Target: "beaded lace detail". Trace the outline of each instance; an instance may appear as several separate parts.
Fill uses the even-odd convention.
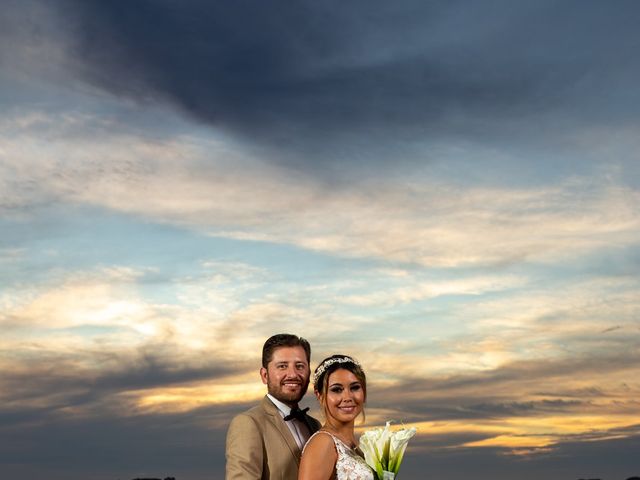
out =
[[[337,460],[335,470],[336,473],[335,480],[374,480],[373,471],[359,454],[350,448],[337,437],[329,432],[321,430],[315,433],[310,439],[314,436],[323,433],[331,436],[335,445],[337,453]]]

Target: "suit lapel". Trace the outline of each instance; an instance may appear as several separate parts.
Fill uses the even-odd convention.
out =
[[[281,416],[279,411],[275,405],[265,396],[262,402],[262,406],[267,416],[267,419],[272,425],[281,435],[284,441],[288,447],[295,459],[297,464],[299,464],[301,452],[291,432]]]

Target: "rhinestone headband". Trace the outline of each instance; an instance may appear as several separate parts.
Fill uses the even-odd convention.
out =
[[[325,361],[320,365],[317,368],[314,374],[313,378],[314,386],[320,377],[327,369],[329,367],[334,364],[339,363],[351,363],[357,366],[361,366],[358,362],[352,358],[347,356],[342,357],[332,358]]]

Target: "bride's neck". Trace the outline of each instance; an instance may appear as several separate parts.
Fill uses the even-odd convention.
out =
[[[340,438],[344,443],[353,447],[357,444],[355,440],[355,435],[353,422],[345,424],[329,422],[328,420],[323,427],[324,429]]]

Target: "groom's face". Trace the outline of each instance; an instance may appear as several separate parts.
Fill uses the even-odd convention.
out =
[[[271,361],[267,364],[267,368],[261,368],[261,376],[263,383],[267,385],[268,393],[282,402],[291,406],[296,405],[306,393],[309,384],[310,370],[305,351],[302,347],[296,346],[294,347],[281,347],[274,350]]]

